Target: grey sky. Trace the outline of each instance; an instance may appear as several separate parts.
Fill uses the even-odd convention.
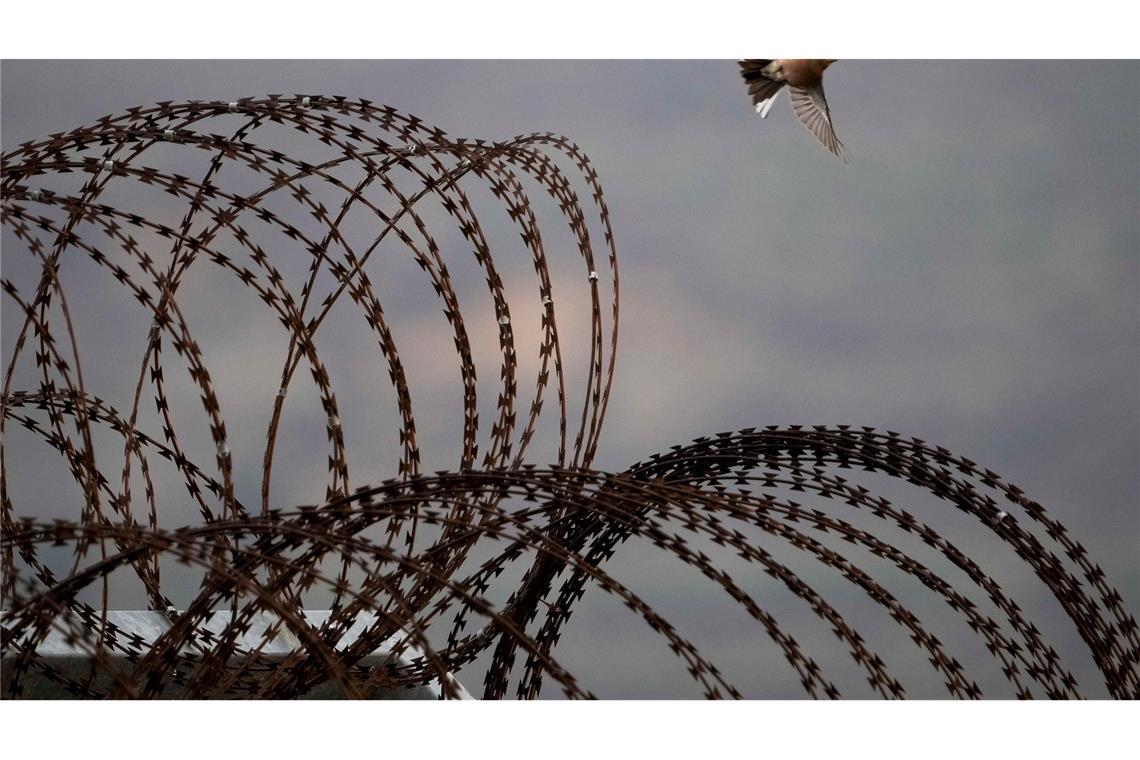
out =
[[[4,61],[0,70],[0,110],[3,149],[155,100],[220,99],[298,92],[341,94],[389,104],[458,136],[498,139],[545,129],[565,134],[582,146],[599,171],[613,217],[622,272],[622,319],[616,383],[596,466],[614,470],[698,435],[767,424],[864,424],[920,437],[997,470],[1060,518],[1102,564],[1132,610],[1140,609],[1140,390],[1137,210],[1140,206],[1140,64],[1133,62],[840,61],[827,72],[826,85],[835,125],[853,160],[846,166],[832,157],[796,122],[784,95],[764,122],[752,113],[734,61],[346,61],[340,62]],[[433,432],[427,420],[426,449],[442,451],[435,466],[446,467],[454,420]],[[272,386],[227,390],[237,409]],[[5,300],[3,335],[7,360],[14,312]],[[355,484],[391,477],[356,466]],[[38,467],[8,454],[11,472]],[[250,426],[250,446],[265,428]],[[15,264],[4,251],[5,277]]]

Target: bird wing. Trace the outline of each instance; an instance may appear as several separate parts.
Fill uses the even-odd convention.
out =
[[[772,70],[770,65],[773,61],[769,59],[748,59],[739,61],[742,76],[746,81],[755,109],[762,117],[766,117],[780,90],[784,86],[784,82],[773,78]]]
[[[835,134],[831,120],[829,109],[821,82],[809,87],[789,87],[790,95],[794,111],[800,122],[809,129],[828,150],[845,161],[847,161],[843,146]]]

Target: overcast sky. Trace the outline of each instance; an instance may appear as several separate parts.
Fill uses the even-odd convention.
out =
[[[1140,390],[1137,210],[1140,206],[1140,64],[1133,62],[981,62],[841,61],[826,72],[827,94],[836,128],[852,159],[846,165],[827,154],[795,119],[784,95],[763,122],[753,113],[734,61],[66,62],[4,61],[0,70],[2,149],[158,100],[221,99],[294,92],[340,94],[391,105],[457,136],[497,139],[548,129],[573,138],[594,161],[610,204],[622,271],[622,322],[615,388],[596,466],[612,471],[701,434],[772,424],[865,424],[923,438],[996,470],[1060,518],[1109,573],[1131,611],[1140,608]],[[456,429],[434,432],[422,411],[426,452],[456,438]],[[4,300],[4,357],[9,358],[14,310]],[[37,465],[8,452],[8,472],[32,472]],[[354,486],[392,476],[356,471]],[[4,276],[14,271],[5,235]],[[426,468],[452,466],[444,452]]]

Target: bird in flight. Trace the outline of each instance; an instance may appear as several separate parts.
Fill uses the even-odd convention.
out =
[[[801,123],[808,128],[831,153],[847,161],[843,146],[835,134],[822,84],[823,71],[835,61],[824,59],[746,59],[739,61],[741,74],[746,82],[756,111],[764,118],[768,113],[781,89],[788,86],[794,112]]]

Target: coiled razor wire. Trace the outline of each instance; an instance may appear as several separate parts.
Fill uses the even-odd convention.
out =
[[[2,402],[4,695],[20,698],[29,673],[44,674],[80,697],[295,697],[328,680],[350,698],[438,679],[444,697],[458,696],[449,674],[482,672],[484,697],[538,697],[548,682],[570,697],[594,696],[556,656],[562,635],[587,593],[612,596],[661,638],[707,697],[748,696],[644,597],[606,568],[623,544],[637,542],[678,560],[759,624],[733,633],[741,641],[770,641],[810,697],[841,697],[841,686],[757,591],[751,574],[727,571],[723,552],[768,576],[806,606],[879,697],[904,697],[904,684],[836,605],[854,594],[889,617],[919,649],[948,696],[976,699],[984,694],[969,669],[869,567],[869,556],[904,574],[969,625],[1017,697],[1079,698],[1078,681],[1029,617],[976,558],[909,512],[839,473],[853,469],[898,478],[956,507],[1033,571],[1075,627],[1113,698],[1140,696],[1137,623],[1084,548],[1036,502],[986,468],[917,439],[849,426],[748,429],[701,439],[615,473],[591,470],[608,402],[617,346],[618,270],[609,214],[597,174],[577,145],[553,133],[528,134],[502,142],[458,139],[386,106],[341,97],[273,96],[229,102],[165,102],[22,145],[3,157],[3,226],[21,250],[5,250],[6,270],[16,256],[31,256],[39,280],[3,280],[4,294],[23,321],[7,356]],[[242,503],[236,485],[250,474],[237,469],[208,356],[189,327],[184,304],[211,296],[186,284],[193,267],[217,267],[237,279],[270,310],[289,337],[261,458],[259,503]],[[456,470],[423,473],[409,379],[368,263],[395,240],[429,278],[452,333],[463,391],[462,453]],[[344,432],[357,411],[339,403],[317,339],[328,314],[347,298],[363,313],[396,396],[400,458],[392,479],[359,488],[349,472]],[[130,407],[118,408],[93,393],[82,372],[81,347],[61,272],[74,257],[86,257],[138,303],[137,318],[150,321]],[[327,485],[321,506],[281,509],[270,498],[285,401],[304,366],[313,381],[326,425]],[[427,205],[444,209],[484,276],[498,327],[500,389],[482,457],[473,341]],[[537,274],[541,336],[531,404],[521,402],[516,330],[484,222],[465,188],[489,190],[516,230]],[[576,415],[556,319],[555,291],[536,204],[552,201],[573,239],[590,305],[590,349],[580,415]],[[9,433],[18,427],[60,454],[82,495],[76,517],[49,521],[21,511],[9,494],[10,461],[24,462]],[[149,607],[169,615],[170,628],[150,642],[107,619],[112,584],[126,573],[143,587]],[[196,389],[214,448],[214,462],[192,459],[176,419],[168,373],[185,374]],[[201,521],[173,528],[159,520],[159,461],[170,464]],[[76,681],[36,653],[53,631],[87,653],[90,675]],[[108,194],[126,183],[177,199],[182,219],[117,206]],[[540,469],[525,460],[541,415],[553,404],[558,419],[557,464]],[[302,160],[258,141],[270,125],[290,130],[324,151],[320,160]],[[177,606],[161,582],[171,563],[196,570],[201,583],[190,602]],[[188,152],[207,161],[198,179],[147,163],[158,147]],[[842,581],[825,584],[785,560],[790,549]],[[315,590],[331,601],[329,617],[317,626],[302,613]],[[287,657],[262,657],[265,643],[286,631],[297,644]],[[111,433],[124,460],[121,474],[99,467]],[[362,213],[371,218],[370,240],[355,242],[345,221]],[[291,283],[278,266],[308,259],[307,278]],[[386,641],[396,657],[366,665],[363,659]],[[236,167],[257,180],[239,188],[226,183]],[[919,538],[929,557],[915,556],[905,537]],[[157,426],[145,424],[144,400],[155,405]],[[290,244],[258,242],[267,227]],[[33,387],[14,387],[32,363]],[[206,626],[220,609],[225,615],[222,630]],[[503,593],[495,579],[518,576]]]

